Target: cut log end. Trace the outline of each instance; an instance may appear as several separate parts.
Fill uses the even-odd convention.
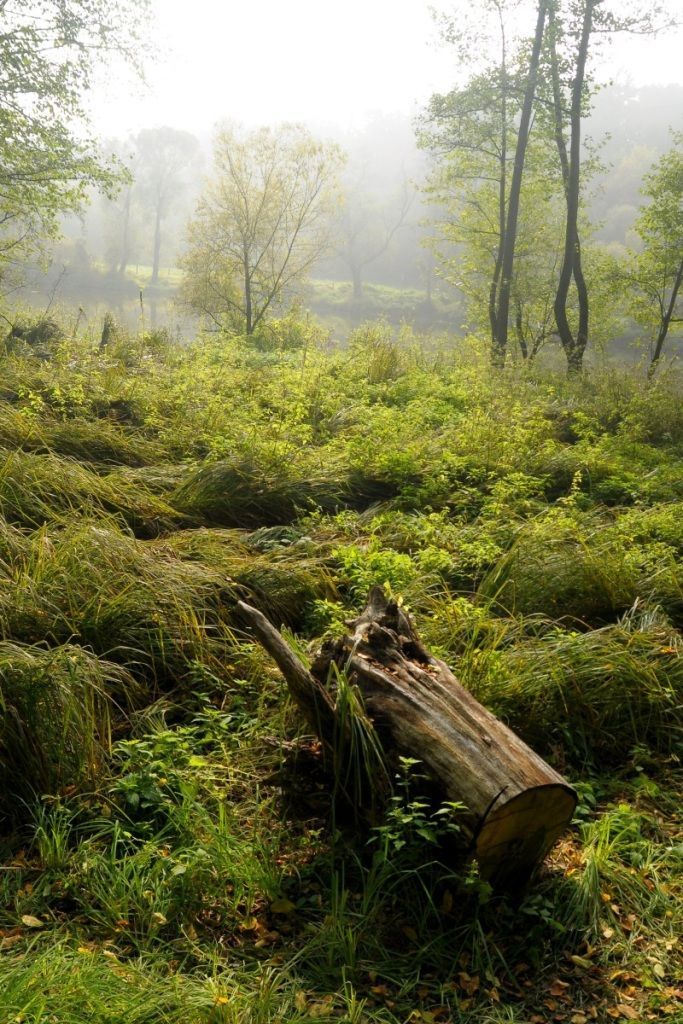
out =
[[[507,801],[498,800],[483,821],[475,838],[474,851],[482,878],[498,884],[524,881],[531,873],[534,867],[542,860],[569,825],[576,805],[576,795],[570,787],[565,785],[549,784],[526,790]]]

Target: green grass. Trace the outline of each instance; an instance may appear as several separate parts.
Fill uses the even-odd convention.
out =
[[[680,811],[683,708],[683,420],[680,377],[671,371],[646,387],[637,370],[599,369],[586,381],[567,381],[546,370],[488,375],[483,345],[365,323],[343,351],[330,351],[316,324],[289,317],[258,341],[209,337],[179,348],[160,332],[132,338],[121,331],[107,352],[69,329],[39,358],[26,351],[3,355],[0,443],[0,1021],[45,1024],[233,1024],[334,1019],[355,1024],[576,1024],[683,1020],[683,867]],[[415,617],[425,644],[450,663],[466,686],[578,786],[578,817],[525,893],[493,893],[458,852],[457,815],[437,815],[425,796],[420,764],[404,764],[382,813],[359,823],[349,811],[347,798],[383,771],[354,688],[344,677],[336,682],[350,721],[346,804],[289,700],[279,674],[233,613],[236,599],[248,599],[287,632],[303,658],[344,629],[374,584],[387,585]]]

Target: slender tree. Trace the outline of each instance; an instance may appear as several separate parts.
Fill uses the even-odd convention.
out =
[[[464,34],[454,20],[443,20],[442,31],[445,41],[454,46],[459,62],[467,67],[479,49],[498,53],[494,64],[474,73],[466,84],[446,94],[433,95],[418,127],[418,143],[432,152],[437,162],[425,190],[438,207],[449,213],[448,221],[439,221],[439,232],[447,246],[477,250],[481,261],[475,270],[463,266],[455,276],[466,295],[479,294],[482,274],[486,275],[487,313],[492,345],[496,343],[498,332],[497,318],[499,289],[507,219],[509,150],[514,146],[514,122],[519,106],[509,61],[505,3],[500,0],[489,0],[483,6],[493,21],[481,39],[469,30]],[[450,263],[437,237],[434,243],[443,268]]]
[[[386,254],[397,234],[405,224],[413,202],[415,194],[405,179],[397,195],[381,201],[375,196],[358,186],[347,189],[344,203],[341,210],[336,235],[335,251],[341,261],[348,269],[352,282],[354,300],[361,300],[363,296],[363,278],[366,268]]]
[[[151,214],[153,222],[153,237],[151,285],[158,284],[164,223],[187,189],[192,168],[197,165],[200,149],[198,140],[191,133],[169,127],[143,129],[136,138],[137,156],[137,190]]]
[[[339,148],[318,143],[302,126],[290,125],[275,129],[261,129],[242,138],[233,130],[220,131],[215,145],[215,175],[205,188],[189,228],[189,245],[183,264],[186,274],[184,293],[188,303],[219,326],[252,335],[291,288],[307,274],[314,262],[329,250],[337,172],[342,161]]]
[[[554,306],[555,317],[561,344],[565,352],[569,373],[578,373],[582,370],[583,358],[588,340],[589,312],[588,296],[582,271],[578,223],[581,177],[581,131],[584,90],[589,43],[593,24],[593,12],[600,0],[585,0],[571,91],[569,152],[567,153],[561,119],[561,99],[559,93],[559,77],[556,48],[554,38],[552,44],[553,89],[555,96],[556,137],[562,169],[566,201],[566,228],[562,263]],[[568,295],[573,276],[579,292],[579,325],[576,334],[572,331],[568,316]],[[553,29],[557,25],[553,18]]]
[[[662,156],[645,180],[643,194],[647,200],[634,226],[642,244],[642,250],[632,257],[630,309],[638,322],[654,332],[649,375],[653,375],[660,361],[667,337],[674,326],[683,322],[683,311],[680,306],[683,283],[683,133],[674,133],[674,147]]]
[[[500,274],[501,280],[496,319],[497,328],[492,351],[492,365],[497,368],[502,368],[505,362],[508,338],[510,300],[523,172],[536,93],[539,65],[547,12],[547,0],[539,0],[536,24],[518,130],[508,204]]]
[[[549,59],[556,142],[563,179],[566,204],[566,217],[562,262],[554,304],[554,311],[558,334],[567,360],[568,374],[574,375],[582,372],[584,356],[589,340],[590,307],[588,287],[584,276],[579,231],[579,219],[582,191],[582,121],[586,114],[589,89],[589,59],[596,56],[595,38],[608,40],[618,32],[650,33],[670,22],[670,18],[656,0],[637,0],[626,6],[614,0],[549,0]],[[571,282],[575,283],[579,316],[571,317]]]
[[[431,194],[441,202],[448,201],[447,192],[449,185],[459,187],[461,208],[471,207],[485,216],[479,218],[480,230],[487,219],[490,244],[490,276],[488,280],[488,318],[491,335],[491,360],[494,367],[503,367],[507,353],[516,251],[524,173],[537,93],[540,61],[549,0],[538,0],[535,27],[530,47],[520,46],[514,60],[510,56],[506,21],[511,5],[499,0],[490,0],[485,9],[496,14],[498,23],[498,56],[496,65],[472,76],[467,84],[444,97],[433,97],[422,126],[421,142],[438,153],[439,147],[448,156],[444,167],[432,179]],[[462,36],[451,26],[449,40],[457,40],[462,48]],[[496,214],[494,220],[490,194],[496,188]]]

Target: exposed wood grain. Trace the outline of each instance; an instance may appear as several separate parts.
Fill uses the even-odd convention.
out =
[[[373,588],[364,612],[350,625],[351,634],[323,648],[309,673],[263,616],[249,608],[249,618],[263,644],[279,665],[293,695],[310,723],[334,713],[332,698],[325,688],[333,664],[361,692],[366,711],[386,751],[419,759],[447,798],[466,807],[461,823],[470,840],[483,876],[497,881],[525,876],[539,862],[569,823],[576,804],[576,794],[563,778],[524,742],[478,702],[458,681],[448,666],[425,650],[406,614],[378,588]],[[333,742],[334,729],[317,730],[325,742]]]

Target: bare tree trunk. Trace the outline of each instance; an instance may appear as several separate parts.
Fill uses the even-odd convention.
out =
[[[504,366],[507,348],[509,310],[520,200],[524,165],[536,90],[541,47],[544,34],[547,0],[538,0],[538,15],[518,133],[507,211],[507,217],[501,267],[501,278],[496,319],[496,333],[492,353],[492,364],[496,369]]]
[[[122,246],[121,251],[121,257],[118,269],[119,275],[124,276],[129,261],[130,241],[130,222],[132,195],[132,188],[130,185],[126,191],[123,215]]]
[[[445,663],[433,657],[421,643],[405,613],[377,587],[371,591],[367,607],[351,626],[353,633],[324,647],[309,672],[260,612],[240,602],[237,607],[282,671],[296,704],[333,756],[347,726],[329,683],[342,676],[360,693],[368,726],[378,741],[385,761],[402,755],[416,758],[424,765],[446,799],[463,804],[462,816],[458,819],[483,876],[493,881],[509,883],[525,879],[569,824],[576,804],[576,794],[558,774],[463,688]]]
[[[578,216],[580,193],[581,125],[581,105],[588,49],[592,26],[592,16],[596,0],[585,0],[582,30],[572,88],[572,97],[570,119],[570,149],[567,155],[561,128],[561,111],[558,85],[555,95],[556,119],[556,137],[563,169],[567,210],[564,253],[554,306],[555,317],[559,335],[567,359],[568,373],[572,375],[581,373],[588,336],[589,311],[587,290],[581,267],[580,243],[578,233]],[[567,315],[567,305],[569,289],[572,276],[576,282],[580,308],[578,332],[574,337]],[[556,70],[556,57],[552,64]]]
[[[157,284],[159,277],[160,258],[161,236],[161,205],[159,202],[156,209],[154,239],[153,264],[151,280],[151,284]]]
[[[524,332],[523,315],[521,305],[518,304],[516,309],[515,324],[518,342],[522,356],[525,362],[529,360],[529,352]]]
[[[501,77],[501,142],[499,158],[498,217],[498,244],[489,293],[488,313],[491,331],[493,361],[498,335],[498,295],[505,242],[507,211],[507,135],[508,128],[507,117],[507,91],[508,85],[506,36],[502,13],[499,8],[502,46],[502,55],[500,71]]]
[[[251,336],[254,330],[252,300],[252,291],[251,272],[248,257],[245,253],[243,266],[244,280],[245,318],[245,332],[247,336]]]
[[[683,282],[683,259],[679,265],[668,305],[661,322],[660,329],[656,340],[655,347],[648,372],[648,376],[652,377],[655,373],[672,320],[676,304],[677,296]]]
[[[353,298],[356,302],[362,300],[363,296],[363,292],[362,271],[360,266],[354,265],[351,267],[353,291]]]

